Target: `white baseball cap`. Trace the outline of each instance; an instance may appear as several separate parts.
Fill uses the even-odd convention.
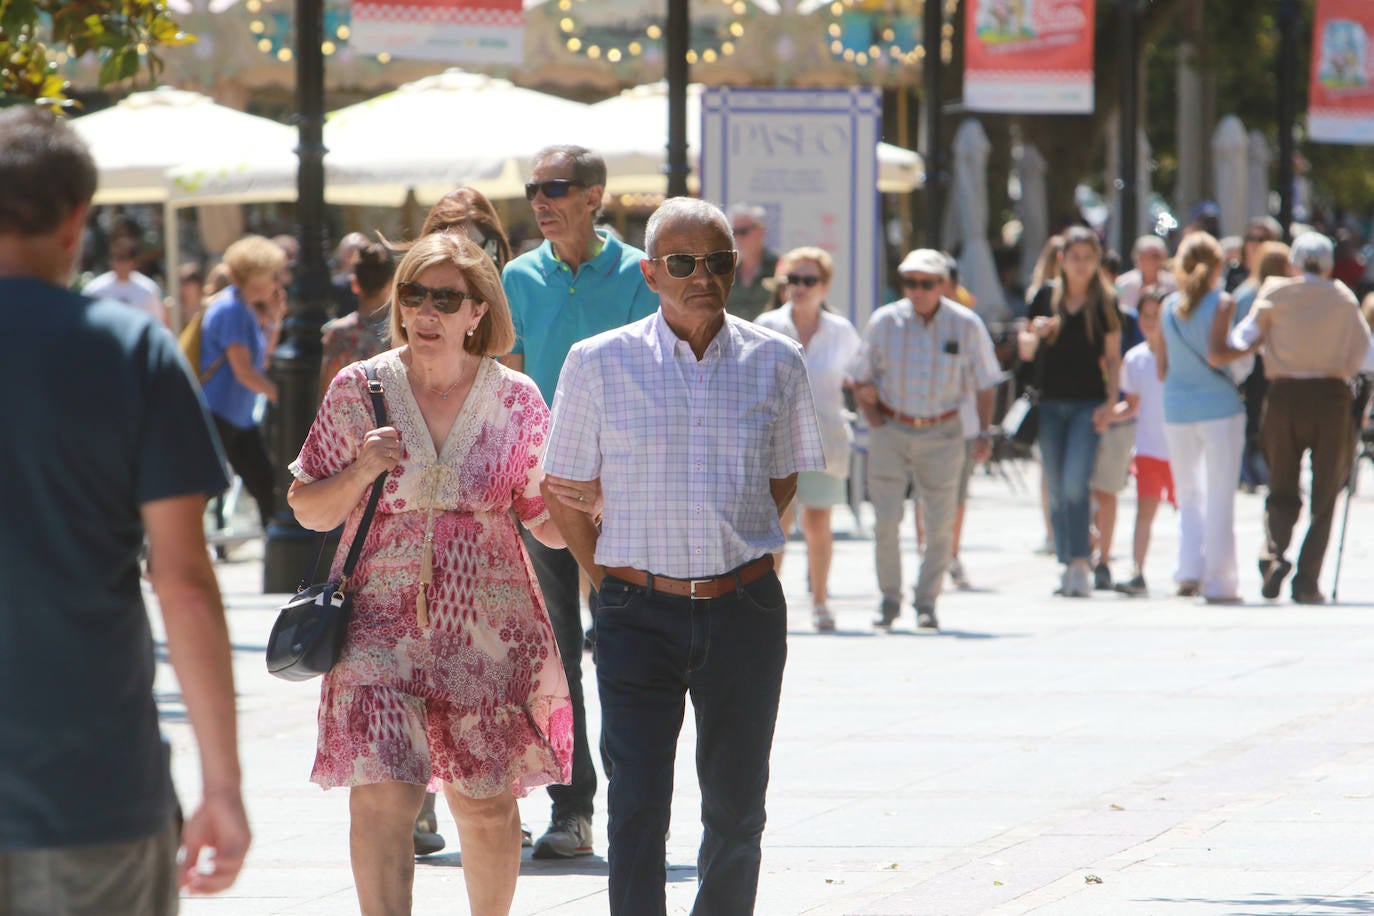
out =
[[[948,261],[945,255],[939,251],[927,248],[914,250],[908,253],[899,265],[898,270],[899,274],[918,273],[949,278],[950,274]]]

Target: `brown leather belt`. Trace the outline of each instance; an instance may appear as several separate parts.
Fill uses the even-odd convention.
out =
[[[925,428],[937,425],[958,416],[958,409],[953,409],[934,417],[917,417],[909,416],[893,410],[880,401],[877,406],[878,411],[883,415],[915,428]]]
[[[631,567],[605,567],[605,574],[651,591],[682,597],[698,599],[708,599],[720,597],[757,580],[774,569],[773,555],[766,554],[726,574],[700,579],[681,579],[655,575]]]

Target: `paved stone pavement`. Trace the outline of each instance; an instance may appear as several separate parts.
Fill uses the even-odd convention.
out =
[[[869,540],[841,537],[832,576],[838,633],[818,636],[810,626],[801,541],[791,543],[783,577],[791,600],[790,655],[775,745],[758,914],[1374,914],[1374,567],[1374,496],[1354,500],[1338,606],[1307,607],[1259,601],[1256,565],[1262,498],[1240,495],[1236,519],[1245,606],[1215,607],[1172,597],[1168,581],[1177,540],[1174,513],[1161,512],[1147,572],[1154,592],[1139,600],[1102,592],[1087,600],[1052,598],[1056,566],[1032,550],[1044,537],[1035,497],[998,477],[975,477],[963,559],[976,590],[942,597],[940,634],[914,633],[910,609],[895,632],[877,635],[869,626],[877,601]],[[260,595],[261,565],[251,544],[218,565],[235,645],[245,790],[256,839],[241,878],[227,895],[185,901],[185,914],[356,913],[347,849],[347,794],[309,785],[317,687],[272,680],[262,669],[263,646],[279,596]],[[606,912],[604,784],[597,802],[596,856],[558,864],[525,860],[514,906],[516,914]],[[691,911],[699,825],[690,715],[683,734],[670,843],[667,891],[670,914]],[[466,913],[460,854],[452,849],[416,865],[416,913]],[[178,784],[188,804],[197,796],[194,748],[166,665],[157,681]],[[547,822],[543,791],[521,801],[522,817],[537,834]],[[1117,543],[1128,546],[1134,509],[1130,494],[1123,497]],[[907,523],[907,582],[914,581],[914,532]],[[456,847],[456,831],[444,812],[440,829]],[[835,528],[844,536],[852,519],[841,510]],[[1329,593],[1335,537],[1322,585]],[[595,735],[597,711],[592,686],[588,702]],[[587,684],[595,684],[590,657],[583,660]]]

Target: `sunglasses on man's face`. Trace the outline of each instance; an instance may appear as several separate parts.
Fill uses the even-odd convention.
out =
[[[919,279],[912,277],[903,277],[901,281],[903,287],[907,289],[933,290],[942,285],[944,281],[939,279]]]
[[[813,287],[818,285],[822,282],[822,278],[817,275],[807,275],[787,274],[785,278],[788,285],[798,285],[806,287]]]
[[[479,301],[478,297],[462,291],[450,288],[432,288],[413,282],[403,282],[398,285],[397,294],[399,304],[404,308],[417,309],[421,307],[428,296],[437,310],[445,314],[456,314],[462,307],[465,300]]]
[[[721,250],[702,255],[696,255],[681,253],[668,255],[652,259],[663,263],[669,276],[676,279],[685,279],[691,277],[696,271],[698,263],[704,261],[708,272],[717,276],[729,275],[735,269],[737,252],[733,250]]]
[[[585,187],[584,183],[570,179],[552,179],[547,181],[537,182],[530,182],[525,184],[525,195],[528,201],[533,201],[538,193],[542,192],[547,199],[558,199],[567,196],[571,189]]]

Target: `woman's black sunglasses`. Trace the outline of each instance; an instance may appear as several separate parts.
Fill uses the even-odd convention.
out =
[[[465,300],[479,301],[479,297],[452,288],[432,288],[413,282],[406,281],[398,284],[397,291],[398,302],[402,307],[416,309],[422,307],[426,297],[430,297],[436,309],[445,314],[456,314],[462,307]]]
[[[651,259],[663,263],[669,276],[676,279],[685,279],[691,277],[696,271],[698,262],[705,262],[706,268],[710,274],[721,276],[730,274],[736,266],[737,252],[733,250],[721,250],[702,255],[696,255],[681,253],[668,255]]]
[[[787,274],[785,280],[788,285],[798,285],[806,287],[812,287],[822,283],[822,278],[817,275],[805,275]]]
[[[525,195],[528,201],[532,202],[541,190],[548,199],[558,199],[566,196],[573,187],[585,187],[584,183],[576,180],[568,179],[553,179],[540,182],[530,182],[525,184]]]

